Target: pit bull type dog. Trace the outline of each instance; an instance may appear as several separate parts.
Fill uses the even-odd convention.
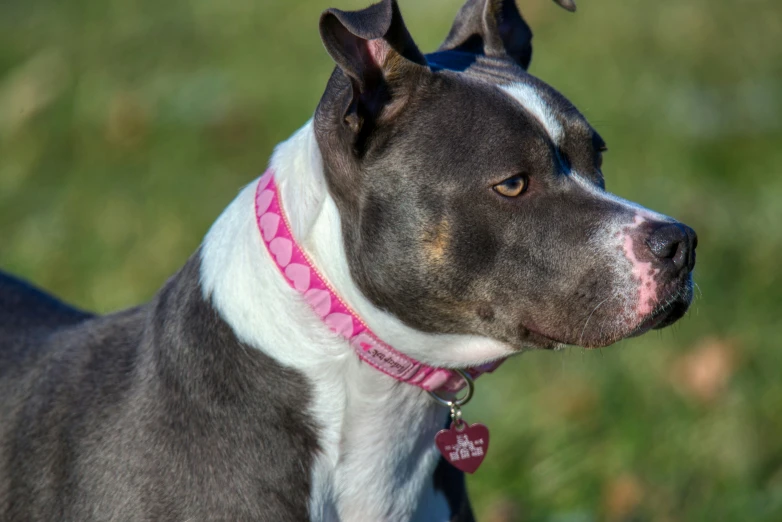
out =
[[[198,250],[148,304],[102,317],[77,310],[10,276],[0,276],[0,521],[300,521],[472,521],[461,473],[441,459],[432,438],[448,422],[448,411],[430,398],[427,389],[446,397],[456,369],[476,368],[534,348],[600,347],[677,321],[691,303],[696,234],[687,226],[606,192],[601,167],[605,142],[563,95],[526,72],[531,56],[531,32],[512,0],[467,0],[442,46],[434,54],[422,55],[406,29],[395,0],[385,0],[358,12],[329,9],[320,18],[321,39],[336,66],[312,120],[275,150],[267,173],[244,189],[216,221]]]

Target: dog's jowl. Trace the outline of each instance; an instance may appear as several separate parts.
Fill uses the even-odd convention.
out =
[[[422,55],[406,28],[395,0],[387,0],[357,12],[329,9],[320,17],[320,36],[335,68],[311,120],[277,148],[264,175],[244,189],[217,220],[196,252],[150,303],[103,317],[79,311],[12,277],[0,274],[0,521],[214,520],[419,521],[473,520],[461,473],[441,459],[433,440],[450,415],[427,391],[444,398],[467,383],[460,370],[474,377],[489,366],[528,349],[577,345],[596,348],[676,322],[690,305],[697,238],[694,231],[679,222],[607,193],[601,169],[606,143],[561,93],[525,72],[531,57],[531,33],[512,0],[467,0],[441,48]]]

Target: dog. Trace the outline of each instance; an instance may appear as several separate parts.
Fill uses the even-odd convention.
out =
[[[0,278],[0,521],[300,521],[473,521],[462,473],[441,456],[432,439],[449,421],[449,411],[430,398],[429,390],[448,403],[481,367],[531,349],[555,349],[567,345],[599,347],[678,321],[691,303],[697,237],[692,228],[607,192],[601,170],[605,141],[558,91],[528,73],[532,33],[512,0],[467,0],[440,49],[424,56],[406,29],[396,0],[384,0],[360,11],[325,10],[319,21],[322,42],[336,65],[312,119],[275,150],[266,173],[244,189],[215,222],[198,250],[148,304],[103,316],[78,310],[7,274]],[[570,11],[576,6],[569,0],[555,0]]]

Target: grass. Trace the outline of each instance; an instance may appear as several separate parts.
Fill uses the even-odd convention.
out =
[[[558,88],[582,110],[610,145],[604,168],[610,190],[687,222],[700,233],[696,279],[701,291],[689,315],[675,327],[599,351],[527,354],[507,364],[481,383],[465,417],[492,427],[492,452],[469,485],[480,521],[523,521],[774,521],[782,519],[782,361],[777,339],[782,301],[782,60],[782,5],[772,0],[737,2],[710,0],[583,0],[574,16],[543,0],[523,0],[521,7],[536,33],[532,72]],[[234,1],[75,0],[68,2],[0,2],[0,266],[32,280],[83,307],[105,312],[147,300],[196,248],[209,225],[243,185],[263,171],[273,146],[310,118],[332,68],[317,35],[318,12],[327,7],[360,8],[366,0]],[[422,50],[433,50],[446,33],[459,0],[401,1],[402,10]]]

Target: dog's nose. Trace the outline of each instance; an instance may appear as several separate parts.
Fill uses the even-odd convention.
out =
[[[647,244],[652,252],[660,261],[670,261],[678,272],[685,270],[689,273],[694,268],[695,260],[695,250],[697,246],[697,236],[694,230],[687,226],[680,223],[665,223],[654,229],[647,240]]]

